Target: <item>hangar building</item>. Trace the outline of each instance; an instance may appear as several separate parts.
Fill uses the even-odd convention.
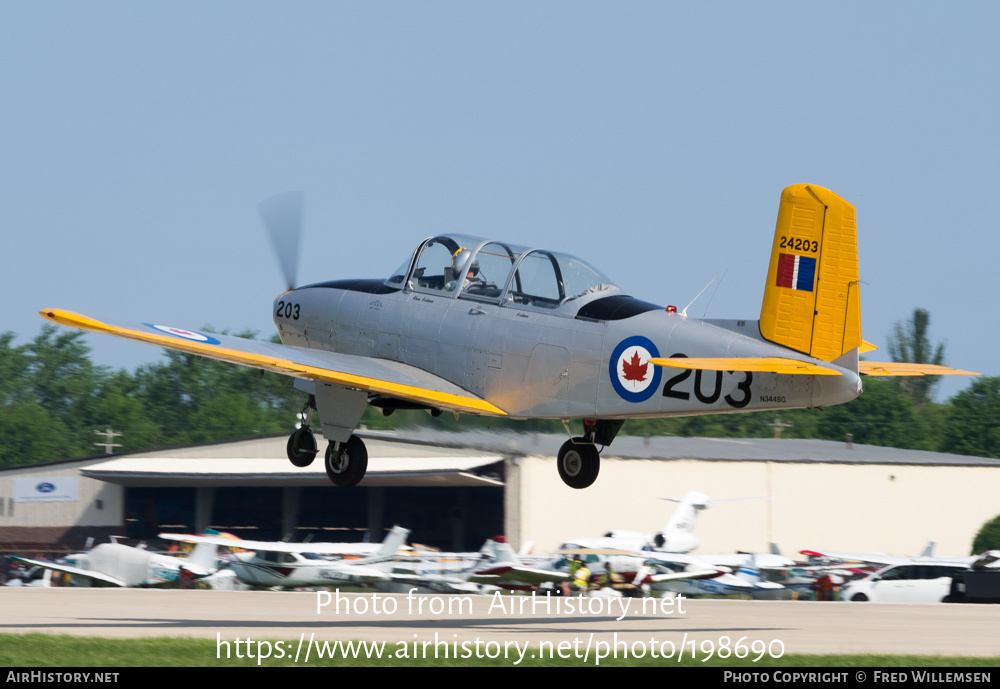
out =
[[[602,535],[611,528],[653,533],[662,529],[676,506],[659,498],[679,499],[693,489],[720,500],[759,498],[736,502],[718,502],[700,513],[695,530],[702,552],[761,551],[776,542],[788,556],[806,548],[916,555],[932,540],[937,554],[968,554],[975,535],[984,522],[1000,513],[1000,460],[813,440],[650,438],[621,436],[604,451],[600,476],[592,487],[580,491],[566,487],[557,476],[555,456],[563,436],[485,432],[450,434],[415,429],[393,433],[362,432],[369,450],[369,473],[359,486],[345,490],[328,484],[320,460],[306,468],[294,468],[285,458],[286,436],[271,436],[0,469],[0,547],[7,550],[58,544],[79,549],[88,536],[102,541],[112,534],[149,539],[161,531],[195,532],[211,527],[248,538],[332,541],[378,540],[395,523],[412,529],[411,541],[451,550],[477,550],[485,538],[504,533],[517,548],[532,543],[537,552],[553,550],[570,538]]]

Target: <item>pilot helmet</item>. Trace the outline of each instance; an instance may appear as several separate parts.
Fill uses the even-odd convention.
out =
[[[462,247],[455,251],[453,255],[452,266],[456,273],[460,270],[463,265],[467,262],[472,252],[468,248]],[[478,275],[479,271],[479,266],[478,261],[473,261],[466,272],[467,275],[472,276]]]

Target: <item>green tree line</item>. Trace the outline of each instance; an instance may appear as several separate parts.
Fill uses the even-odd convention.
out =
[[[110,428],[119,433],[120,451],[239,438],[259,434],[292,431],[306,399],[286,377],[167,350],[162,361],[138,367],[134,373],[93,365],[83,332],[46,327],[30,342],[16,346],[14,333],[0,333],[0,465],[8,466],[100,454],[104,450],[94,445],[105,440],[95,432]],[[784,438],[813,438],[1000,458],[1000,378],[983,377],[942,404],[928,400],[929,386],[900,385],[900,379],[865,378],[863,395],[851,403],[823,409],[717,415],[628,421],[621,432],[628,435],[772,438],[775,419],[780,418]],[[469,416],[456,420],[448,412],[436,418],[422,411],[399,411],[387,417],[370,408],[361,422],[371,428],[395,428],[422,424],[453,431],[475,427],[563,433],[559,421],[516,421]]]

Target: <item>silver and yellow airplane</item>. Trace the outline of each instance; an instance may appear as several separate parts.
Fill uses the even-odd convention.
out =
[[[426,239],[388,279],[332,281],[294,288],[294,260],[284,260],[289,290],[275,299],[272,311],[282,345],[206,333],[149,322],[117,325],[55,308],[39,312],[54,323],[136,340],[215,359],[290,375],[309,396],[309,421],[314,410],[326,441],[325,469],[333,484],[352,487],[365,476],[368,451],[353,432],[368,404],[388,413],[398,408],[529,418],[582,422],[583,433],[567,441],[558,452],[558,472],[567,486],[584,489],[596,480],[600,464],[598,446],[609,446],[627,419],[818,407],[850,402],[862,392],[859,374],[883,375],[967,374],[944,366],[863,362],[858,354],[874,348],[862,341],[855,208],[837,195],[816,185],[798,184],[783,190],[759,320],[703,320],[626,295],[597,269],[570,254],[461,235],[444,235]],[[288,457],[297,467],[310,464],[319,450],[308,422],[289,436]],[[282,235],[288,214],[261,207],[275,237]]]

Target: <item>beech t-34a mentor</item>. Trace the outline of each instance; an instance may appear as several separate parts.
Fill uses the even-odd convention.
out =
[[[868,350],[861,332],[855,208],[821,186],[798,184],[782,191],[760,320],[702,320],[628,296],[599,271],[570,254],[460,235],[426,238],[388,279],[332,281],[294,288],[300,212],[295,198],[276,197],[261,207],[282,262],[289,289],[274,301],[272,311],[282,345],[146,323],[113,324],[55,308],[40,312],[49,321],[293,376],[306,394],[326,440],[325,469],[334,485],[357,485],[367,470],[367,449],[353,432],[369,403],[387,413],[399,407],[526,418],[582,421],[583,434],[567,441],[558,452],[558,471],[566,485],[584,489],[596,480],[600,464],[598,446],[609,446],[627,419],[828,406],[848,402],[862,393],[859,374],[906,375],[965,373],[940,366],[861,362],[858,353]],[[308,422],[289,437],[288,456],[294,465],[308,466],[319,450]]]

